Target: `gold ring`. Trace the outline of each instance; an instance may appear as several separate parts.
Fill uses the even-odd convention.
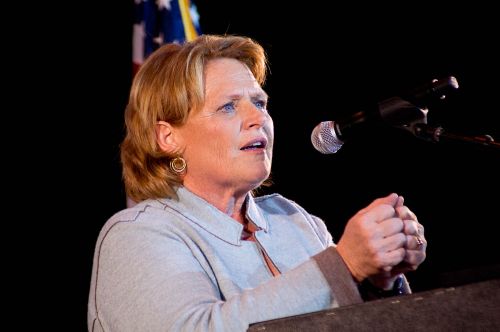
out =
[[[417,244],[417,249],[419,249],[423,246],[424,242],[423,241],[419,236],[415,235],[415,237]]]

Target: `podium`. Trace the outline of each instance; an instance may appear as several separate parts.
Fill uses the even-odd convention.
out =
[[[383,299],[306,314],[289,317],[252,324],[247,332],[279,332],[310,331],[320,332],[333,331],[426,331],[500,331],[500,278],[457,287],[443,288]]]

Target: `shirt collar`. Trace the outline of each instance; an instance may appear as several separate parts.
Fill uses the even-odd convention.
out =
[[[183,186],[181,186],[176,189],[178,200],[172,198],[166,199],[160,199],[159,202],[166,207],[168,206],[182,215],[195,224],[196,224],[215,236],[229,243],[236,245],[240,245],[243,225],[224,213],[202,198],[196,195]],[[267,232],[268,227],[267,223],[255,202],[253,196],[249,194],[245,200],[246,208],[246,217],[250,220],[257,226]]]
[[[267,233],[268,229],[268,224],[266,218],[262,215],[262,211],[257,205],[255,201],[255,200],[251,194],[248,194],[246,200],[246,217],[251,221],[258,227],[263,230]]]

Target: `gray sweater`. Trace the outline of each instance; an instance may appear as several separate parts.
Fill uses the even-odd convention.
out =
[[[114,215],[103,227],[96,244],[88,308],[88,330],[94,331],[245,331],[251,323],[327,309],[339,306],[361,302],[357,287],[337,252],[331,236],[322,220],[309,214],[297,204],[277,194],[256,198],[247,196],[247,218],[260,228],[255,234],[256,242],[241,240],[243,226],[182,186],[177,192],[179,199],[148,200]],[[282,274],[274,278],[261,254],[263,249]]]

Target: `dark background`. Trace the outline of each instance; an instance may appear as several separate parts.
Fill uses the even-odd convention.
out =
[[[265,88],[271,97],[269,109],[275,121],[274,185],[264,192],[278,192],[295,201],[326,222],[334,238],[338,240],[348,218],[375,198],[394,192],[400,193],[425,227],[429,255],[418,271],[407,274],[414,291],[463,284],[497,276],[500,257],[497,232],[500,179],[500,152],[462,144],[430,143],[393,128],[376,128],[352,138],[334,155],[320,155],[310,144],[311,131],[317,123],[365,109],[381,100],[434,79],[454,75],[461,86],[456,93],[430,106],[429,123],[463,135],[489,134],[500,140],[500,127],[497,119],[500,65],[497,34],[500,24],[492,9],[478,6],[408,4],[386,7],[355,3],[348,7],[336,5],[277,3],[258,1],[245,2],[213,0],[197,2],[203,33],[242,34],[258,40],[268,52],[271,72]],[[119,145],[123,135],[123,114],[131,81],[131,6],[121,1],[105,7],[67,8],[67,15],[58,15],[58,23],[48,22],[41,36],[43,43],[31,46],[27,58],[36,55],[39,66],[51,69],[48,73],[32,72],[29,88],[42,91],[36,97],[33,119],[42,120],[31,134],[40,148],[29,152],[40,174],[32,201],[41,203],[23,208],[36,210],[35,229],[41,224],[50,237],[40,237],[46,251],[38,258],[43,264],[39,280],[50,280],[40,288],[61,290],[64,298],[53,307],[54,318],[63,316],[85,329],[86,310],[94,245],[101,227],[112,214],[125,207],[119,160]],[[57,51],[43,57],[43,50],[52,47]],[[47,75],[57,84],[46,84]],[[61,31],[71,32],[69,39]]]

